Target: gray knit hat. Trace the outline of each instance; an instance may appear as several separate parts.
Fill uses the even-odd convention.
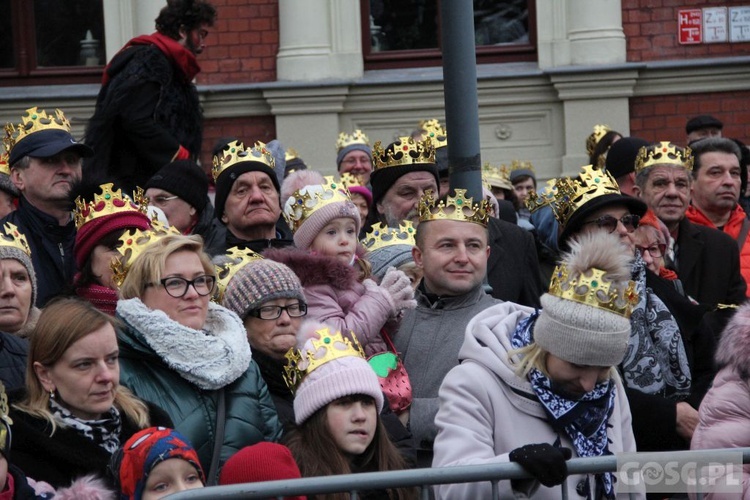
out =
[[[398,244],[379,248],[372,251],[367,254],[367,259],[370,263],[372,267],[372,275],[382,279],[389,267],[398,267],[409,262],[413,262],[412,251],[413,245],[402,245]]]
[[[37,291],[37,281],[31,257],[31,251],[24,234],[19,231],[16,226],[11,223],[6,223],[0,233],[0,260],[5,259],[15,259],[23,265],[29,274],[32,290],[31,304],[32,306],[36,303]],[[22,246],[25,250],[21,250]]]
[[[627,350],[631,330],[629,317],[633,306],[639,302],[634,283],[630,279],[630,260],[632,256],[627,247],[620,242],[617,236],[601,231],[578,235],[570,244],[571,251],[564,255],[560,264],[554,271],[548,292],[541,297],[542,311],[534,327],[534,340],[543,349],[561,359],[573,364],[604,367],[619,365]]]
[[[295,298],[304,303],[305,299],[300,281],[296,274],[284,264],[266,259],[252,261],[242,267],[231,279],[224,293],[222,305],[236,313],[243,321],[250,311],[269,301],[281,298]]]

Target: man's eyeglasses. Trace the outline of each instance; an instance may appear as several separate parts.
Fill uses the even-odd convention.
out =
[[[628,232],[633,232],[638,227],[640,220],[640,216],[632,214],[627,214],[618,219],[610,215],[604,215],[595,220],[583,222],[583,225],[590,224],[595,224],[600,228],[605,230],[609,233],[613,233],[617,228],[617,223],[621,222]]]
[[[307,305],[303,303],[296,303],[285,306],[270,305],[251,310],[248,312],[248,316],[252,316],[264,320],[277,320],[281,315],[282,311],[286,311],[289,317],[293,318],[305,316],[307,313]]]
[[[155,205],[160,207],[166,205],[168,202],[179,198],[179,196],[175,195],[171,196],[156,196],[152,199],[150,201]]]
[[[190,280],[180,277],[170,277],[161,279],[159,283],[163,286],[167,294],[175,298],[180,298],[185,296],[191,284],[199,296],[205,296],[211,294],[216,284],[216,277],[209,275],[202,275]]]
[[[647,251],[652,258],[660,258],[665,255],[666,249],[666,244],[660,243],[655,243],[647,247],[636,245],[635,244],[635,248],[639,250],[642,256]]]

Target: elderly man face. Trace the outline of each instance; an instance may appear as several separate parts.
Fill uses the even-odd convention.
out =
[[[398,178],[382,198],[376,205],[377,212],[384,218],[387,225],[397,228],[401,220],[411,220],[415,225],[419,224],[417,207],[420,199],[425,192],[431,189],[433,193],[438,193],[438,186],[432,173],[424,171],[417,171],[407,173]]]
[[[681,166],[667,165],[655,165],[650,172],[643,186],[636,185],[633,189],[636,196],[644,201],[654,212],[659,219],[663,221],[670,231],[675,230],[680,222],[684,217],[690,201],[690,194],[691,178],[689,172]]]

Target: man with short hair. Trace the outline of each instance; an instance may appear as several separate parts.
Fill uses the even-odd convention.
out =
[[[699,115],[688,120],[686,124],[687,143],[690,145],[692,142],[709,137],[722,137],[723,122],[710,115]]]
[[[0,227],[6,222],[14,223],[20,232],[26,236],[32,253],[32,260],[38,283],[36,306],[41,307],[71,283],[75,272],[75,264],[73,251],[76,229],[72,216],[69,195],[72,184],[81,178],[82,157],[91,157],[93,151],[89,147],[76,141],[70,133],[70,125],[62,111],[57,110],[54,116],[48,116],[44,110],[29,108],[21,124],[12,126],[12,131],[7,132],[6,139],[10,145],[9,158],[11,180],[21,194],[18,208],[0,221]]]
[[[423,278],[415,293],[417,309],[406,311],[394,340],[397,349],[401,354],[412,385],[413,401],[409,411],[409,425],[417,445],[418,467],[430,467],[432,458],[432,445],[437,432],[434,420],[439,405],[438,390],[444,377],[458,362],[458,351],[463,342],[466,326],[477,313],[500,301],[486,294],[482,285],[486,272],[490,249],[486,224],[489,219],[487,201],[483,199],[480,205],[464,197],[465,190],[456,190],[455,198],[449,195],[445,201],[436,202],[431,193],[424,194],[419,205],[419,224],[416,231],[416,244],[412,251],[415,264],[423,271]],[[447,219],[441,218],[442,212],[451,214]]]
[[[85,164],[87,177],[93,173],[106,180],[116,182],[120,188],[130,192],[137,186],[141,186],[163,166],[175,160],[198,160],[201,151],[203,119],[196,88],[192,82],[201,69],[195,57],[203,52],[210,29],[213,25],[216,14],[215,8],[205,0],[170,0],[156,19],[156,33],[139,36],[129,41],[112,59],[105,69],[101,88],[97,100],[95,112],[88,125],[85,142],[94,148],[95,156]]]
[[[750,230],[750,223],[745,212],[738,203],[741,183],[740,150],[734,141],[719,137],[712,137],[699,140],[691,145],[694,159],[691,206],[687,209],[686,216],[692,223],[720,230],[734,239],[740,250],[740,265],[742,275],[746,283],[750,282],[750,241],[747,237]]]
[[[240,141],[232,141],[218,154],[214,156],[212,173],[216,184],[215,213],[217,219],[227,227],[225,250],[232,247],[248,248],[259,253],[267,248],[289,246],[293,244],[291,232],[281,217],[280,186],[275,170],[275,160],[263,143],[259,142],[251,148],[245,148]]]
[[[711,306],[739,304],[745,300],[746,285],[740,273],[739,254],[736,241],[722,232],[692,223],[685,216],[689,205],[692,178],[693,160],[691,151],[664,141],[641,149],[636,162],[636,184],[633,189],[636,196],[644,201],[655,214],[668,228],[672,237],[673,247],[668,253],[668,265],[677,272],[687,294],[702,304]]]

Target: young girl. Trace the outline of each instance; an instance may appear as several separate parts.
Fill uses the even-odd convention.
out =
[[[375,364],[383,378],[397,376],[399,383],[383,384],[392,387],[401,387],[400,394],[388,394],[389,398],[400,402],[391,406],[396,414],[405,410],[411,401],[408,379],[401,363],[396,360],[384,327],[394,332],[402,310],[416,307],[409,277],[394,268],[386,270],[379,285],[370,278],[370,264],[362,258],[364,250],[358,243],[360,224],[359,212],[342,186],[334,182],[326,182],[318,172],[307,170],[293,173],[283,182],[282,196],[291,193],[285,204],[284,216],[294,233],[295,249],[268,249],[263,256],[287,264],[299,277],[308,303],[308,317],[328,324],[347,335],[354,332],[368,357],[385,354],[388,359]]]
[[[181,491],[204,487],[205,477],[196,453],[186,438],[174,430],[162,427],[151,427],[134,434],[112,458],[112,472],[117,475],[117,482],[122,497],[131,500],[155,500]]]
[[[404,460],[388,438],[379,417],[384,401],[377,377],[366,361],[359,343],[342,337],[341,333],[327,325],[307,320],[301,326],[297,335],[299,350],[292,349],[288,355],[290,362],[287,368],[288,382],[296,390],[294,405],[296,427],[287,435],[287,444],[299,466],[303,477],[325,476],[352,473],[397,470],[405,469]],[[416,492],[410,489],[360,492],[360,498],[412,499],[417,497]],[[328,500],[349,499],[347,492],[317,497]]]

